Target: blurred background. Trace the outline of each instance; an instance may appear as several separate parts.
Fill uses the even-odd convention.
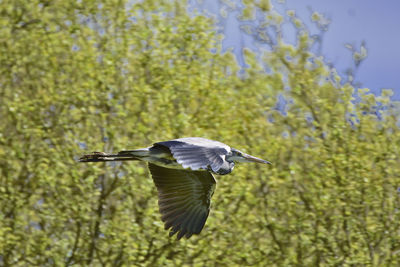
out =
[[[314,0],[296,1],[291,0],[285,1],[271,1],[275,11],[284,16],[284,21],[282,25],[283,38],[287,43],[295,44],[296,40],[295,29],[285,16],[288,11],[294,11],[303,22],[309,31],[311,35],[317,36],[322,33],[323,37],[315,44],[313,52],[322,56],[325,63],[335,67],[341,76],[354,79],[357,87],[366,87],[376,94],[380,94],[381,90],[391,88],[394,92],[394,98],[398,100],[400,96],[398,92],[400,85],[396,70],[400,70],[400,34],[395,30],[400,24],[400,18],[397,14],[400,7],[400,3],[394,0],[390,0],[379,3],[375,1],[352,0],[346,1],[318,1]],[[193,1],[193,6],[201,8],[210,14],[217,15],[220,22],[221,31],[224,35],[223,49],[232,48],[239,59],[239,63],[244,67],[245,63],[239,52],[244,46],[256,50],[261,47],[259,42],[250,36],[240,31],[240,25],[252,23],[253,21],[241,21],[238,17],[240,11],[230,12],[225,19],[221,15],[220,9],[224,6],[221,1],[206,0],[201,2]],[[353,55],[355,51],[360,52],[361,49],[366,49],[365,60],[359,65],[355,65]],[[321,18],[322,25],[315,24],[312,15],[317,13]],[[236,1],[237,5],[241,6],[240,2]],[[263,18],[261,13],[258,18]]]
[[[160,1],[92,0],[88,1],[4,0],[0,4],[0,265],[9,266],[290,266],[398,266],[400,249],[399,104],[386,87],[398,88],[398,81],[393,76],[398,56],[395,31],[381,23],[374,35],[366,31],[371,13],[377,21],[397,21],[392,12],[379,12],[385,5],[374,7],[371,2],[350,1],[348,6],[307,2],[256,0],[230,1]],[[198,136],[217,140],[272,162],[273,166],[238,165],[230,176],[219,176],[209,218],[200,236],[178,241],[164,230],[157,207],[157,193],[144,163],[82,164],[76,162],[81,155],[93,151],[109,152],[150,146],[153,142],[188,136]]]

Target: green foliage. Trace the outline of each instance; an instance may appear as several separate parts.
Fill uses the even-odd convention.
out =
[[[0,2],[0,179],[0,264],[14,266],[65,265],[122,266],[215,266],[273,266],[352,265],[395,266],[400,264],[400,199],[396,190],[400,186],[398,104],[390,100],[391,92],[385,91],[377,98],[364,89],[358,91],[349,84],[342,85],[337,74],[309,52],[311,42],[307,33],[300,32],[297,46],[288,46],[282,42],[262,58],[272,71],[265,73],[257,57],[249,51],[244,51],[249,67],[238,77],[239,68],[232,54],[219,52],[220,38],[213,30],[213,22],[202,16],[189,15],[182,1],[80,1],[8,0]],[[219,177],[209,219],[201,235],[177,242],[164,231],[158,212],[156,192],[144,163],[102,164],[80,164],[75,161],[81,154],[93,151],[115,151],[146,146],[154,142],[185,136],[200,136],[218,140],[273,162],[273,166],[238,165],[232,175]],[[277,98],[284,98],[287,104],[279,110],[276,106]],[[270,9],[269,1],[257,1],[266,11]]]

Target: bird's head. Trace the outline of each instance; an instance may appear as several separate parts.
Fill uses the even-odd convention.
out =
[[[270,162],[253,156],[247,154],[236,149],[231,148],[231,155],[228,156],[228,160],[234,161],[237,162],[254,162],[258,163],[271,164]]]

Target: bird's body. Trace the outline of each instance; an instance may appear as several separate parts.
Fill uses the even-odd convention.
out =
[[[150,172],[158,191],[160,212],[166,229],[171,228],[170,236],[178,232],[178,239],[184,236],[188,238],[193,234],[200,234],[209,213],[211,196],[214,192],[216,182],[212,173],[222,175],[229,174],[233,170],[235,162],[248,162],[269,163],[269,162],[246,154],[230,147],[220,142],[198,137],[189,137],[160,142],[143,149],[121,151],[117,154],[109,154],[101,152],[95,152],[80,158],[80,162],[99,162],[110,161],[139,160],[148,162]]]

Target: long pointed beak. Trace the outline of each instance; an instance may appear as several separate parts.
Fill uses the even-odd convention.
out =
[[[250,155],[246,154],[243,153],[243,156],[245,160],[249,162],[253,162],[267,164],[271,164],[271,162],[255,157]]]

